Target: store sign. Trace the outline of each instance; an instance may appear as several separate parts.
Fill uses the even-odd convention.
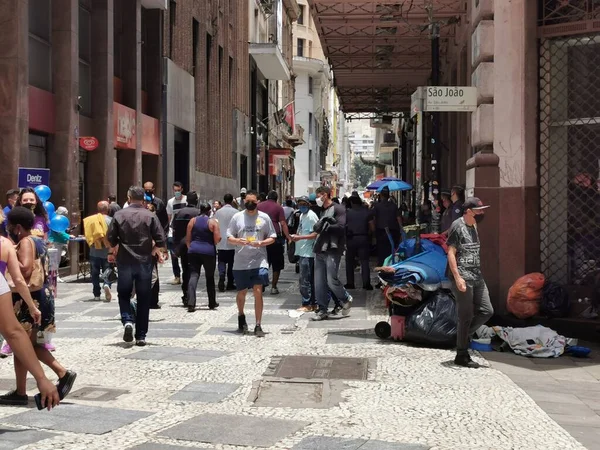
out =
[[[32,168],[18,167],[18,188],[20,189],[28,187],[35,187],[41,185],[49,185],[50,170],[43,168]]]
[[[87,151],[92,151],[99,147],[99,142],[97,138],[93,137],[80,137],[79,139],[79,143],[80,147]]]
[[[113,114],[114,118],[114,127],[115,147],[122,149],[136,149],[136,114],[134,110],[118,103],[114,102]]]
[[[428,86],[425,91],[424,106],[423,110],[427,112],[446,112],[475,111],[477,108],[477,87],[458,87],[436,86]]]

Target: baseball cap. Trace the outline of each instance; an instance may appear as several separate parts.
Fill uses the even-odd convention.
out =
[[[298,203],[296,204],[304,203],[309,204],[310,202],[309,198],[306,196],[302,196],[298,198],[296,202]]]
[[[247,189],[245,188],[241,188],[240,193],[245,194],[247,193]]]
[[[476,197],[470,197],[466,199],[466,200],[463,204],[463,211],[465,211],[469,209],[474,210],[481,210],[486,209],[490,207],[489,205],[484,205],[480,199]]]

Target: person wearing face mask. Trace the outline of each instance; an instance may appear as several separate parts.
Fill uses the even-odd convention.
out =
[[[447,234],[448,231],[453,222],[452,217],[452,212],[451,205],[452,207],[451,196],[451,192],[447,190],[442,190],[441,195],[441,201],[443,209],[441,217],[440,233]]]
[[[300,274],[300,291],[302,298],[302,305],[298,310],[304,312],[310,312],[315,311],[316,307],[314,280],[314,241],[318,234],[313,231],[314,226],[319,220],[317,216],[310,208],[310,203],[308,197],[304,196],[299,198],[297,202],[299,211],[299,222],[296,234],[291,235],[292,241],[296,243],[295,248],[295,256],[299,257],[298,262]]]
[[[23,188],[20,192],[15,206],[22,206],[31,210],[35,216],[33,226],[31,232],[33,236],[41,238],[47,242],[49,229],[47,224],[49,219],[46,211],[41,201],[33,188]]]
[[[378,266],[383,266],[386,258],[391,255],[398,246],[400,242],[401,235],[400,226],[402,222],[401,213],[397,205],[390,200],[390,192],[388,188],[384,187],[380,194],[380,201],[375,204],[374,211],[374,223],[376,240],[377,258],[377,262]],[[394,249],[391,248],[387,230],[394,241]]]
[[[149,181],[143,184],[145,195],[149,198],[148,202],[153,206],[155,212],[160,223],[163,228],[165,236],[168,236],[170,220],[169,219],[164,201],[155,195],[155,191],[154,184]]]
[[[451,223],[452,223],[463,216],[463,209],[462,207],[465,201],[465,192],[463,187],[457,185],[452,188],[451,193],[451,203],[452,201],[450,216],[451,214]]]
[[[173,217],[176,211],[186,207],[187,203],[186,197],[183,193],[183,185],[180,181],[173,182],[173,192],[174,196],[167,202],[166,211],[168,219],[169,225],[167,236],[168,249],[170,253],[172,264],[172,268],[174,277],[169,284],[176,285],[181,284],[181,268],[179,263],[179,259],[176,255],[175,250],[176,245],[175,245],[173,237]]]
[[[233,266],[233,273],[237,290],[236,302],[238,309],[238,332],[245,334],[248,330],[244,310],[246,295],[249,289],[253,291],[255,302],[255,311],[256,325],[254,331],[255,336],[264,338],[265,334],[262,329],[261,324],[263,309],[263,288],[269,284],[269,268],[266,248],[274,243],[277,236],[270,217],[266,214],[258,210],[258,195],[256,191],[247,191],[245,199],[245,210],[237,213],[231,219],[227,232],[228,242],[237,248]]]
[[[361,268],[362,287],[366,290],[373,290],[370,280],[369,258],[370,254],[370,223],[373,219],[373,211],[364,206],[359,196],[350,196],[351,208],[347,210],[347,221],[346,232],[347,238],[346,261],[346,283],[345,288],[350,290],[355,289],[354,274],[355,260],[358,258]]]
[[[454,283],[454,292],[456,299],[458,321],[457,326],[457,353],[454,361],[456,365],[471,368],[478,368],[479,364],[471,360],[468,350],[471,335],[493,315],[493,311],[487,286],[481,272],[480,261],[480,243],[477,228],[484,218],[484,211],[490,206],[484,206],[480,199],[475,197],[469,197],[462,206],[463,216],[452,223],[448,235],[448,263]]]
[[[241,211],[244,209],[245,202],[245,198],[247,193],[247,190],[244,186],[240,191],[240,196],[236,198],[236,201],[238,209]]]

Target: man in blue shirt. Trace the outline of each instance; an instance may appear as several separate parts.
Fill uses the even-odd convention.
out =
[[[313,231],[314,226],[319,220],[315,212],[310,209],[310,200],[305,196],[298,199],[297,203],[300,212],[299,223],[297,233],[291,236],[292,240],[296,243],[295,250],[295,256],[299,257],[300,279],[300,292],[302,296],[302,305],[298,311],[309,312],[316,310],[316,305],[314,283],[314,254],[313,249],[314,245],[314,241],[318,234]]]

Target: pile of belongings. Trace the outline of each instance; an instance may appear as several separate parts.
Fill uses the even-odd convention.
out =
[[[447,260],[444,241],[421,238],[421,253],[415,254],[415,239],[405,239],[399,247],[398,252],[404,260],[376,269],[384,286],[384,294],[390,316],[404,316],[402,321],[392,320],[392,329],[392,336],[402,336],[405,341],[436,347],[449,347],[456,344],[456,307],[454,298],[448,288],[452,285],[446,276]],[[399,332],[393,329],[399,322],[405,329]]]
[[[502,327],[498,326],[488,327],[484,325],[477,330],[475,334],[480,339],[492,339],[492,346],[503,352],[505,346],[508,346],[515,354],[529,357],[548,358],[559,357],[564,353],[567,345],[568,339],[549,328],[540,325],[522,328]],[[495,345],[494,341],[501,340],[500,345]]]

